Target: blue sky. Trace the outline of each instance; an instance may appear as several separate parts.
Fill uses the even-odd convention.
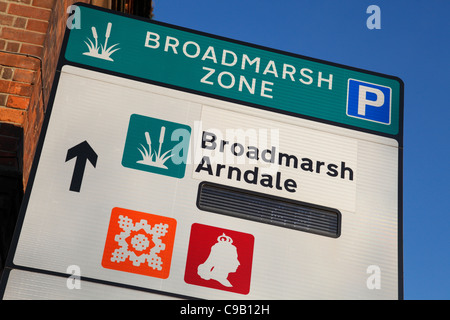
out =
[[[405,84],[404,103],[404,168],[403,191],[404,299],[450,299],[450,205],[450,173],[449,166],[450,144],[450,103],[448,99],[450,66],[450,21],[447,16],[450,11],[450,1],[446,0],[369,0],[313,0],[236,0],[222,1],[200,0],[193,1],[177,0],[154,0],[155,20],[234,39],[332,62],[400,77]],[[381,29],[367,29],[366,22],[370,15],[366,11],[369,5],[377,5],[381,12]]]

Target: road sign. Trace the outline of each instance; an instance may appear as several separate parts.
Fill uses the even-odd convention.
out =
[[[38,282],[59,283],[38,296],[85,297],[71,281],[75,269],[88,287],[111,286],[111,296],[136,294],[136,298],[160,296],[164,297],[222,299],[402,299],[402,259],[401,208],[403,83],[398,78],[331,63],[100,9],[87,5],[79,5],[82,28],[67,30],[62,49],[53,91],[2,286],[3,299],[20,298],[32,279]],[[89,297],[100,289],[85,291]]]

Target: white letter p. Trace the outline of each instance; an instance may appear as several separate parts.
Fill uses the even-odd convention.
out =
[[[361,85],[359,86],[358,107],[358,114],[364,116],[365,116],[366,112],[366,107],[367,105],[375,107],[379,107],[383,105],[385,100],[384,94],[381,90],[371,87]],[[368,92],[372,93],[376,95],[376,100],[368,100],[367,98],[367,94]]]

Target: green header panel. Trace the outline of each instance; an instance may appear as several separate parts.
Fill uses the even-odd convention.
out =
[[[400,136],[401,128],[403,84],[398,78],[365,71],[252,45],[146,20],[113,13],[81,5],[78,12],[79,20],[78,27],[70,30],[64,58],[68,61],[124,75],[203,94],[241,101],[245,104],[254,105],[276,111],[312,118],[392,136]]]

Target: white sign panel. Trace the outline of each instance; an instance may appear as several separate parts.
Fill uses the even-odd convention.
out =
[[[31,196],[13,261],[15,265],[26,266],[64,274],[69,265],[78,265],[84,277],[198,298],[238,299],[365,298],[396,298],[397,248],[387,245],[397,240],[396,224],[384,225],[382,220],[395,219],[397,202],[395,183],[397,176],[396,147],[389,139],[257,110],[241,112],[238,105],[72,67],[65,66],[62,72]],[[201,180],[337,209],[342,219],[338,237],[329,237],[201,210],[196,206],[198,187]],[[87,141],[98,157],[95,167],[87,160],[79,192],[70,191],[77,159],[67,159],[68,150]],[[163,161],[158,165],[156,159],[180,154],[167,152],[166,143],[174,143],[187,155],[179,165],[185,168],[181,178],[167,176]],[[125,161],[129,155],[130,132],[140,121],[151,123],[141,136],[136,135],[136,164],[134,168]],[[200,266],[213,255],[210,264],[226,269],[223,275],[202,273]],[[211,233],[213,239],[203,248],[200,234],[208,238]],[[190,257],[194,250],[204,251],[203,259]],[[222,261],[234,258],[236,266],[228,266]],[[373,280],[373,270],[381,270],[378,280]],[[152,159],[139,168],[146,155]],[[376,289],[376,281],[383,281],[383,288]],[[150,171],[162,169],[162,175]],[[164,125],[164,139],[159,136]]]

